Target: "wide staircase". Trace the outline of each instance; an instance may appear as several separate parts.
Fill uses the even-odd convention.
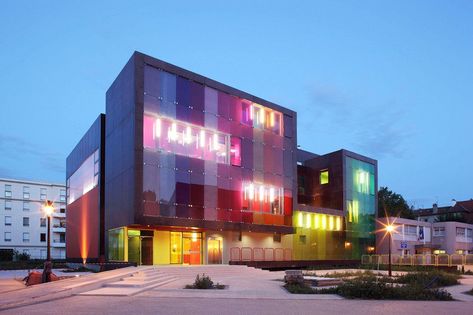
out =
[[[106,283],[100,288],[85,292],[80,293],[80,295],[113,296],[128,296],[133,295],[165,285],[172,282],[179,281],[179,283],[192,283],[197,274],[204,274],[210,276],[213,281],[223,283],[233,278],[253,278],[256,276],[260,279],[271,279],[275,277],[275,273],[263,270],[245,266],[214,265],[182,266],[162,265],[164,266],[137,267],[137,272],[132,274],[117,281]]]

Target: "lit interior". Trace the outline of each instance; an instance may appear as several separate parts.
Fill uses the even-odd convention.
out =
[[[338,231],[342,231],[342,217],[340,216],[316,213],[297,211],[294,215],[294,226],[308,229],[317,230]]]
[[[258,212],[264,212],[276,214],[283,214],[282,200],[283,202],[283,189],[271,186],[264,184],[255,183],[249,182],[251,183],[244,183],[242,189],[243,196],[242,197],[243,200],[242,209],[249,211]]]

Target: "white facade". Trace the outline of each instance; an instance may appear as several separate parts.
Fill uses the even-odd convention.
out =
[[[49,200],[53,201],[55,211],[51,218],[51,255],[52,259],[65,259],[66,199],[66,189],[65,185],[49,183],[0,178],[0,249],[13,249],[21,253],[28,253],[32,259],[45,259],[47,254],[47,221],[42,209],[45,202]]]

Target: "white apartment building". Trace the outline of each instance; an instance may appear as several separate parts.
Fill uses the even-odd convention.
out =
[[[65,259],[65,249],[66,243],[65,239],[66,223],[66,189],[65,185],[42,182],[0,178],[0,250],[9,250],[13,249],[21,253],[28,253],[32,259],[45,259],[47,255],[47,220],[43,212],[43,206],[47,199],[53,201],[55,211],[51,218],[51,255],[52,259]]]

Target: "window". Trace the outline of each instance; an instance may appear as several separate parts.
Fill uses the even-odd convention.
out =
[[[11,226],[12,224],[12,217],[10,216],[5,216],[4,220],[5,220],[4,222],[5,226]]]
[[[60,191],[60,201],[62,202],[66,202],[66,190],[62,189]]]
[[[30,236],[29,232],[24,232],[23,235],[23,242],[29,242],[30,240]]]
[[[23,211],[29,211],[30,209],[30,205],[29,201],[24,201],[23,204]]]
[[[47,251],[43,249],[41,249],[40,252],[40,259],[46,259],[47,257],[46,258],[47,254]]]
[[[10,200],[5,200],[5,210],[11,210],[12,208],[12,201]]]
[[[24,227],[28,227],[29,225],[29,217],[23,217],[23,225]]]
[[[472,238],[473,236],[473,229],[471,229],[467,228],[466,230],[466,234],[467,238]]]
[[[46,242],[46,233],[40,233],[40,242]]]
[[[4,232],[4,241],[7,242],[11,242],[11,232]]]
[[[405,235],[417,235],[417,226],[411,225],[405,225],[404,227],[404,231]]]
[[[46,227],[46,218],[40,218],[40,227]]]
[[[94,157],[94,153],[92,153],[72,175],[68,178],[67,182],[67,186],[69,190],[69,198],[68,202],[69,204],[73,202],[97,186],[97,176],[94,172],[94,164],[95,166]]]
[[[321,171],[320,172],[320,183],[321,185],[326,184],[330,183],[329,182],[329,171],[327,170],[323,170]]]
[[[11,185],[5,184],[5,197],[7,198],[11,198],[12,196],[12,192],[11,188],[12,189]]]
[[[257,128],[266,130],[278,135],[282,135],[282,117],[280,113],[269,108],[263,106],[256,103],[253,103],[247,100],[243,100],[241,104],[241,123]]]
[[[434,227],[433,230],[433,235],[434,237],[439,236],[444,236],[445,234],[445,227]]]
[[[240,155],[241,149],[241,139],[237,137],[232,136],[230,140],[230,159],[231,165],[237,166],[241,166],[241,153]]]
[[[258,212],[263,212],[275,214],[283,214],[283,189],[262,184],[257,184],[250,182],[243,184],[242,193],[242,209],[247,211]]]
[[[24,186],[23,189],[23,199],[29,199],[30,197],[29,187],[28,186]]]
[[[456,230],[456,236],[459,237],[465,237],[465,228],[463,228],[457,227]]]
[[[65,233],[60,233],[59,236],[59,242],[61,243],[65,243]]]
[[[47,199],[47,192],[46,188],[40,188],[40,200],[44,201],[45,200]]]
[[[66,213],[66,209],[64,208],[60,208],[60,213],[65,214]]]

